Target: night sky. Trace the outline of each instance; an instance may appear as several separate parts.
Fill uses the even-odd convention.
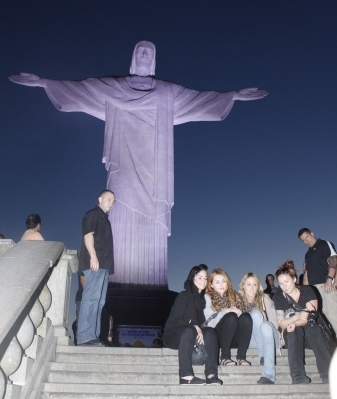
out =
[[[136,42],[144,39],[153,41],[157,48],[156,77],[201,90],[231,91],[256,86],[269,92],[269,96],[259,101],[237,102],[228,117],[222,122],[189,123],[175,127],[175,203],[172,214],[172,235],[169,239],[169,289],[180,291],[189,270],[194,264],[205,263],[211,268],[223,268],[228,272],[236,289],[245,272],[254,270],[262,279],[289,258],[293,260],[300,271],[306,248],[296,236],[300,227],[309,227],[317,236],[337,243],[337,188],[336,181],[337,135],[337,1],[265,0],[194,0],[146,1],[114,0],[30,1],[2,0],[0,6],[1,73],[0,86],[1,105],[0,112],[0,232],[18,242],[25,229],[25,219],[29,213],[40,213],[42,220],[42,234],[46,240],[63,241],[69,249],[80,249],[82,215],[96,204],[98,195],[106,185],[106,172],[102,160],[104,122],[82,113],[61,113],[55,109],[42,88],[31,88],[10,83],[7,76],[28,71],[49,79],[75,79],[128,74],[133,49]]]

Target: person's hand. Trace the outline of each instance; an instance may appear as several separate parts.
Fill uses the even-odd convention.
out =
[[[226,308],[226,313],[228,313],[232,312],[237,314],[238,316],[239,312],[239,309],[235,308],[237,307],[232,307],[227,309]]]
[[[98,271],[99,267],[99,262],[96,256],[92,256],[90,259],[90,268],[94,271]]]
[[[268,95],[268,92],[264,90],[260,90],[257,88],[246,88],[248,89],[243,89],[238,92],[235,92],[234,96],[234,100],[247,101],[255,100],[260,99]]]
[[[45,80],[36,75],[28,73],[20,73],[20,75],[11,75],[8,79],[14,83],[34,87],[45,87]]]
[[[204,339],[202,331],[200,327],[196,325],[195,327],[197,331],[197,335],[196,340],[197,338],[198,343],[203,345],[204,343]]]
[[[333,281],[329,278],[327,278],[325,284],[323,285],[324,291],[327,295],[328,294],[335,290],[333,283]]]
[[[287,329],[288,332],[292,332],[294,331],[296,327],[295,322],[292,322],[288,324]]]

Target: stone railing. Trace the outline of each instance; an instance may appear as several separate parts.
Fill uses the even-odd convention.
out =
[[[48,372],[48,363],[55,358],[55,351],[57,343],[64,345],[72,344],[67,333],[71,276],[78,270],[78,257],[76,251],[66,250],[65,245],[59,242],[37,241],[22,241],[15,246],[5,243],[9,249],[0,256],[0,399],[37,399],[41,397],[42,384],[46,379]],[[0,240],[0,247],[3,247],[2,242],[12,240]]]

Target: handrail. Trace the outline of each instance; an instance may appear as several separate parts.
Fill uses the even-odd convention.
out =
[[[0,256],[0,374],[0,398],[11,397],[22,398],[40,398],[42,384],[46,377],[46,365],[55,355],[56,344],[61,341],[63,345],[71,343],[67,332],[70,284],[72,273],[76,272],[78,267],[77,251],[67,251],[64,244],[59,242],[39,241],[21,241]]]

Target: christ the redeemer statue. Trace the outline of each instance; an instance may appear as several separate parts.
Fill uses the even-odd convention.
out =
[[[142,41],[135,45],[129,76],[93,78],[80,81],[63,80],[59,81],[40,78],[33,74],[23,73],[9,77],[12,82],[24,85],[43,87],[51,101],[58,110],[68,112],[84,112],[105,121],[105,128],[103,158],[108,174],[107,179],[107,188],[112,190],[116,196],[115,208],[110,217],[114,239],[115,261],[115,273],[110,281],[121,283],[167,286],[167,238],[170,234],[171,211],[174,201],[173,126],[192,121],[220,121],[227,117],[236,100],[248,101],[263,98],[268,93],[255,88],[226,93],[211,91],[199,91],[186,88],[180,85],[155,78],[155,45],[147,41]]]

